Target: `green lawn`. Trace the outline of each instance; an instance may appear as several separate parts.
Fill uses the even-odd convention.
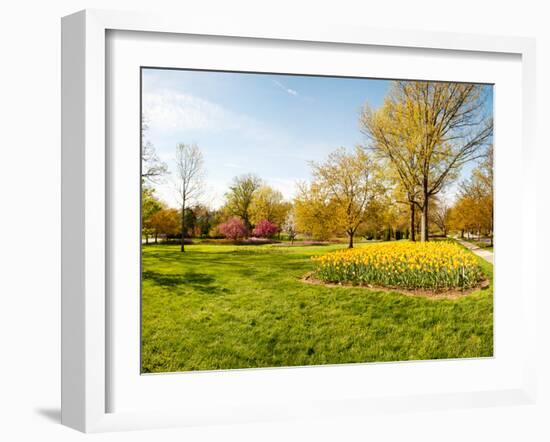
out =
[[[302,247],[207,245],[188,245],[184,254],[174,245],[152,245],[143,247],[142,336],[142,373],[285,366],[491,356],[493,352],[493,288],[476,292],[456,300],[436,300],[357,288],[337,288],[306,284],[299,279],[312,268],[311,256],[344,247],[340,245]],[[492,266],[479,258],[480,264],[492,281]]]

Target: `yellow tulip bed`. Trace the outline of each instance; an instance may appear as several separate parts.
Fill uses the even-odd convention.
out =
[[[329,283],[347,283],[355,285],[379,286],[392,288],[437,290],[448,289],[465,289],[475,287],[484,277],[475,257],[458,245],[451,242],[408,242],[402,241],[373,244],[363,247],[338,251],[312,258],[316,265],[315,276],[322,281]]]

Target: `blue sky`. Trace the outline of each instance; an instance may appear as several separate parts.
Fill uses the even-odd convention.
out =
[[[268,184],[281,191],[287,200],[293,198],[296,181],[308,180],[310,176],[309,160],[321,161],[332,151],[341,146],[350,148],[365,141],[359,129],[358,120],[361,107],[367,102],[375,108],[381,104],[389,86],[389,81],[383,80],[306,76],[212,72],[180,70],[142,69],[142,108],[149,125],[146,137],[155,147],[159,156],[172,172],[175,148],[178,143],[196,143],[203,153],[206,173],[206,186],[202,202],[215,208],[223,204],[224,194],[234,176],[252,172],[259,176]],[[157,187],[158,196],[172,206],[176,205],[174,185],[169,175]]]

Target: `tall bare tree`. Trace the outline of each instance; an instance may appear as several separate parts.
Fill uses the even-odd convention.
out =
[[[175,158],[177,181],[177,187],[181,212],[181,252],[185,251],[184,245],[186,230],[186,208],[201,195],[203,188],[204,169],[203,168],[204,162],[202,153],[197,145],[193,144],[192,145],[181,143],[176,146],[176,154]]]
[[[486,115],[485,86],[473,84],[417,81],[394,81],[381,109],[374,111],[366,105],[362,113],[360,121],[362,129],[370,141],[371,147],[394,167],[404,188],[413,194],[420,193],[415,203],[421,210],[421,241],[428,241],[429,200],[443,189],[446,184],[455,179],[464,164],[480,157],[484,154],[484,148],[492,141],[493,127],[492,117]]]
[[[153,184],[157,183],[162,176],[167,174],[168,170],[166,164],[160,160],[152,143],[146,139],[146,133],[149,127],[146,118],[142,115],[141,124],[141,172],[142,182],[145,183]]]
[[[435,224],[446,238],[448,232],[449,220],[451,209],[447,202],[443,200],[436,199],[434,203],[436,204],[432,203],[433,208],[430,215],[430,221]]]
[[[486,211],[490,220],[489,224],[490,236],[490,246],[493,246],[494,224],[494,197],[493,193],[494,177],[494,147],[491,143],[488,150],[486,156],[478,167],[473,172],[475,177],[480,183],[483,189],[483,193],[485,197],[484,212]]]

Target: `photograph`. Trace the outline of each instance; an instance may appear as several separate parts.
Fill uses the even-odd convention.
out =
[[[141,294],[141,374],[215,370],[270,368],[493,357],[494,169],[493,84],[338,76],[141,67],[140,126],[141,184],[141,228]]]

